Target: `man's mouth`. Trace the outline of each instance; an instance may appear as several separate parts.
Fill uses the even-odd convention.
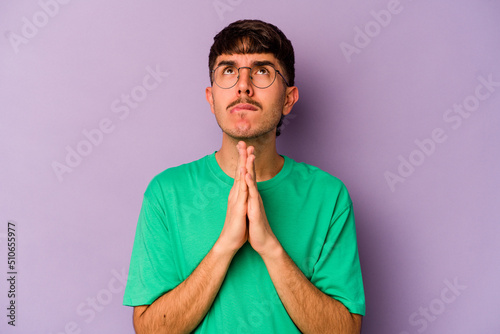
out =
[[[254,111],[258,110],[258,108],[262,109],[262,105],[258,102],[250,99],[240,98],[234,101],[227,106],[227,110],[229,110],[231,114],[232,113],[237,112],[241,110],[247,110]]]
[[[257,107],[251,104],[242,103],[238,104],[230,109],[230,113],[234,113],[239,111],[244,110],[256,111],[257,109]]]

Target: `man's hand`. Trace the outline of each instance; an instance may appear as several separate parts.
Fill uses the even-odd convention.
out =
[[[218,242],[223,248],[225,250],[235,253],[248,240],[247,211],[248,187],[245,181],[247,157],[246,143],[240,141],[237,146],[239,156],[238,159],[233,186],[230,191],[228,198],[228,203],[225,222],[221,233]]]
[[[218,244],[222,246],[224,250],[234,253],[248,240],[253,248],[261,255],[271,252],[279,243],[271,229],[266,216],[262,199],[258,191],[256,180],[254,146],[246,147],[246,142],[240,141],[237,146],[238,152],[238,159],[233,186],[230,191],[228,199],[228,204],[225,223],[218,241]]]
[[[248,189],[247,214],[249,222],[248,229],[248,239],[253,249],[258,252],[262,256],[272,251],[280,244],[272,231],[272,230],[267,219],[262,199],[258,190],[256,180],[254,147],[251,146],[247,148],[246,172],[245,179]]]

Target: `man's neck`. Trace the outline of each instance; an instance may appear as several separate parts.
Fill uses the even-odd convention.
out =
[[[257,182],[265,181],[274,177],[282,168],[285,160],[277,153],[276,146],[276,137],[274,133],[270,133],[254,139],[242,140],[249,146],[253,146],[255,150],[254,153],[256,158],[255,162],[256,176]],[[228,136],[227,134],[223,133],[222,145],[220,150],[216,152],[215,156],[218,163],[222,170],[229,176],[234,178],[238,157],[238,152],[236,146],[240,139],[236,139]]]

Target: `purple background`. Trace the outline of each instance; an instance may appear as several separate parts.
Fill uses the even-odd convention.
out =
[[[277,145],[281,154],[318,166],[345,181],[354,201],[367,306],[362,333],[388,334],[441,333],[500,333],[497,314],[500,307],[499,270],[500,126],[500,87],[478,88],[484,100],[474,106],[478,77],[500,82],[500,4],[490,0],[424,0],[330,1],[326,2],[223,0],[196,1],[72,1],[65,5],[48,0],[0,3],[0,126],[0,293],[0,333],[133,333],[130,308],[122,306],[123,284],[119,279],[127,270],[143,193],[150,179],[164,169],[202,157],[220,148],[220,131],[205,99],[204,88],[209,84],[207,66],[208,51],[215,33],[237,18],[258,18],[277,24],[293,42],[296,52],[296,81],[301,97],[286,123]],[[6,237],[8,220],[17,222],[18,286],[16,327],[7,326]],[[58,179],[52,163],[66,164],[67,146],[77,149],[87,153],[77,165]],[[390,188],[385,172],[398,174],[399,156],[418,164]],[[152,90],[141,88],[149,68],[166,72]],[[94,136],[96,145],[87,146],[83,132],[98,128],[101,122],[108,122],[108,133]],[[449,109],[466,101],[473,110],[466,119]],[[392,9],[391,19],[380,15],[383,25],[376,23],[373,12]],[[119,99],[132,92],[138,101],[130,108]],[[428,143],[435,128],[441,128],[441,142]],[[416,140],[427,142],[427,155],[417,152]],[[346,56],[340,46],[357,46],[357,53]],[[355,37],[367,28],[372,37]]]

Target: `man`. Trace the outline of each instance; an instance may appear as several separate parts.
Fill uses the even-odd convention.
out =
[[[358,333],[365,310],[364,294],[358,256],[352,204],[344,185],[336,178],[312,166],[297,162],[276,152],[276,138],[282,117],[288,114],[298,99],[298,89],[294,86],[294,55],[291,43],[276,26],[256,20],[245,20],[232,23],[216,36],[209,57],[211,84],[206,90],[206,98],[222,131],[222,145],[219,151],[191,163],[168,169],[154,178],[146,190],[137,228],[124,303],[134,307],[134,326],[137,333]]]

